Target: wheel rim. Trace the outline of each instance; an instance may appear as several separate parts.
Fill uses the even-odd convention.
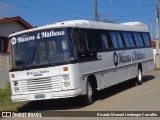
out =
[[[138,70],[138,81],[140,81],[141,83],[142,79],[142,75],[141,70]]]
[[[88,85],[88,97],[91,101],[93,93],[92,88],[89,82]]]

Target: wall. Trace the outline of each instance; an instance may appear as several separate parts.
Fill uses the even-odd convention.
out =
[[[19,24],[16,22],[10,22],[6,23],[0,23],[0,36],[8,37],[8,36],[14,32],[16,32],[24,30],[26,28],[24,28]]]
[[[1,89],[5,88],[5,87],[7,83],[8,81],[9,83],[9,71],[8,73],[9,69],[9,54],[7,53],[0,53],[0,88],[3,88]]]
[[[156,50],[157,49],[153,48],[154,60],[154,64],[155,62],[155,58]],[[160,49],[159,52],[160,54]]]
[[[10,54],[8,53],[0,52],[0,89],[6,88],[5,87],[7,83],[8,81],[9,83],[9,68]],[[25,28],[21,26],[21,25],[16,22],[9,22],[5,23],[0,23],[0,36],[8,37],[8,36],[14,32],[16,32],[24,30]]]

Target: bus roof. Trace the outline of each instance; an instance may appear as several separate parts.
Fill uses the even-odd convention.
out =
[[[100,22],[84,20],[72,20],[70,21],[59,22],[52,24],[46,25],[44,26],[31,29],[22,31],[15,33],[12,34],[8,37],[10,37],[21,34],[29,32],[32,32],[46,29],[55,28],[74,27],[72,28],[86,28],[97,29],[112,30],[116,30],[131,31],[144,32],[148,32],[148,28],[146,24],[139,22],[135,22],[119,23],[121,24],[116,23],[112,23]]]

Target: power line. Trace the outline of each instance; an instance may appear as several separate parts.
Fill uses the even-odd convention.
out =
[[[134,13],[127,15],[123,15],[119,16],[118,14],[118,16],[113,13],[117,13],[117,12],[113,12],[114,11],[118,11],[119,12],[120,11],[126,11],[126,8],[124,7],[124,9],[121,5],[117,4],[115,5],[114,3],[115,6],[114,7],[112,6],[110,6],[108,10],[108,11],[112,11],[112,14],[112,15],[109,16],[117,16],[119,19],[119,17],[123,17],[123,20],[125,16],[125,18],[130,17],[134,17],[134,16],[138,17],[149,13],[150,11],[151,13],[151,10],[146,13],[140,12],[142,9],[143,11],[143,7],[145,6],[145,7],[148,5],[143,5],[142,4],[141,2],[139,6],[138,4],[136,5],[135,6],[140,8],[141,10],[139,10],[136,12],[135,13],[135,9],[129,9],[134,11],[132,12]],[[107,11],[101,8],[103,8],[103,7],[98,7],[102,9],[100,10]],[[100,3],[100,1],[101,1],[101,5],[102,3],[103,2],[100,0],[99,1],[99,5]],[[128,5],[129,4],[125,5],[123,6],[128,6]],[[111,7],[114,9],[110,10],[109,9],[111,9]],[[117,2],[115,3],[119,3],[121,2]],[[154,7],[152,6],[150,5],[150,7]],[[108,7],[106,6],[104,7],[106,8]],[[104,6],[104,1],[103,4]],[[122,2],[125,3],[127,2]],[[118,5],[117,7],[116,5]],[[107,15],[109,15],[108,13]]]
[[[57,6],[55,5],[42,2],[33,0],[28,0],[30,1],[38,4],[52,7],[57,8],[62,10],[66,10],[72,12],[79,13],[88,14],[92,14],[94,13],[90,13],[85,11],[80,11],[73,9],[71,9],[63,7]]]
[[[117,7],[120,8],[122,9],[123,7],[121,6],[127,7],[125,6],[129,7],[128,6],[134,7],[132,6],[136,7],[140,6],[138,7],[154,7],[153,3],[152,5],[153,2],[148,2],[146,3],[145,1],[145,3],[141,1],[139,5],[137,2],[138,1],[131,1],[133,2],[124,1],[126,2],[122,1],[115,2],[115,0],[114,1],[110,0],[112,1],[112,5],[111,6],[109,2],[107,3],[106,2],[106,0],[102,1],[103,0],[99,0],[99,4],[101,7],[102,8],[107,8],[106,3],[107,5],[108,4],[108,6],[112,7],[116,7],[115,9],[117,9]]]
[[[73,18],[77,18],[81,19],[81,17],[76,16],[72,16],[61,14],[58,13],[58,14],[55,12],[47,11],[40,9],[29,7],[24,5],[18,4],[17,3],[8,1],[0,0],[2,2],[7,3],[21,7],[26,8],[32,10],[36,10],[36,11],[45,13],[54,15],[64,17]]]
[[[26,6],[24,3],[23,5],[19,3],[9,1],[1,0],[0,1],[14,5],[25,8],[35,11],[42,12],[40,13],[45,13],[58,16],[77,19],[78,17],[78,19],[82,19],[83,16],[84,19],[84,15],[85,13],[83,11],[71,9],[66,7],[63,7],[47,3],[36,1],[38,0],[29,0],[36,3],[36,4],[34,4],[35,5],[37,6],[33,8],[34,7]],[[139,12],[138,13],[139,9],[136,13],[134,9],[130,9],[130,10],[134,10],[133,13],[129,14],[130,15],[125,15],[124,13],[120,15],[115,15],[118,13],[114,11],[117,11],[118,9],[118,12],[123,10],[125,11],[125,7],[123,7],[119,5],[120,6],[115,7],[111,10],[109,11],[112,11],[112,15],[110,12],[109,14],[103,13],[104,14],[110,16],[114,16],[121,19],[132,18],[130,17],[134,18],[141,17],[144,15],[149,13],[151,11],[149,11],[146,13]],[[83,13],[82,17],[76,16],[65,14],[58,13],[53,11],[45,10],[37,8],[38,6],[36,5],[37,4],[38,4],[46,6],[55,8],[67,11],[78,13]],[[99,10],[102,11],[107,11],[103,9],[102,8],[104,7],[99,7]],[[94,11],[93,13],[91,12],[87,12],[87,14],[89,14],[93,15]],[[99,1],[97,2],[102,4],[102,0],[97,0]],[[142,4],[141,2],[141,6],[143,6]],[[110,8],[113,7],[112,5]],[[86,2],[85,0],[84,4]],[[70,2],[70,3],[74,4],[71,2]],[[43,7],[41,6],[39,6],[39,7]],[[100,13],[101,15],[102,13],[102,12]],[[92,3],[93,3],[93,0],[92,1]],[[93,8],[93,4],[92,4],[92,5]],[[34,3],[30,3],[32,4]],[[146,2],[145,4],[147,4]],[[104,3],[103,5],[105,5]],[[138,6],[137,4],[136,6]]]

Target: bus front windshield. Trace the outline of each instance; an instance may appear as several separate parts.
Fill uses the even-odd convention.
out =
[[[33,32],[23,34],[11,37],[10,40],[11,40],[12,56],[12,69],[20,68],[24,68],[29,67],[43,65],[53,65],[57,63],[61,63],[75,60],[75,55],[73,46],[69,29],[65,28],[53,28],[55,29],[50,29]]]

